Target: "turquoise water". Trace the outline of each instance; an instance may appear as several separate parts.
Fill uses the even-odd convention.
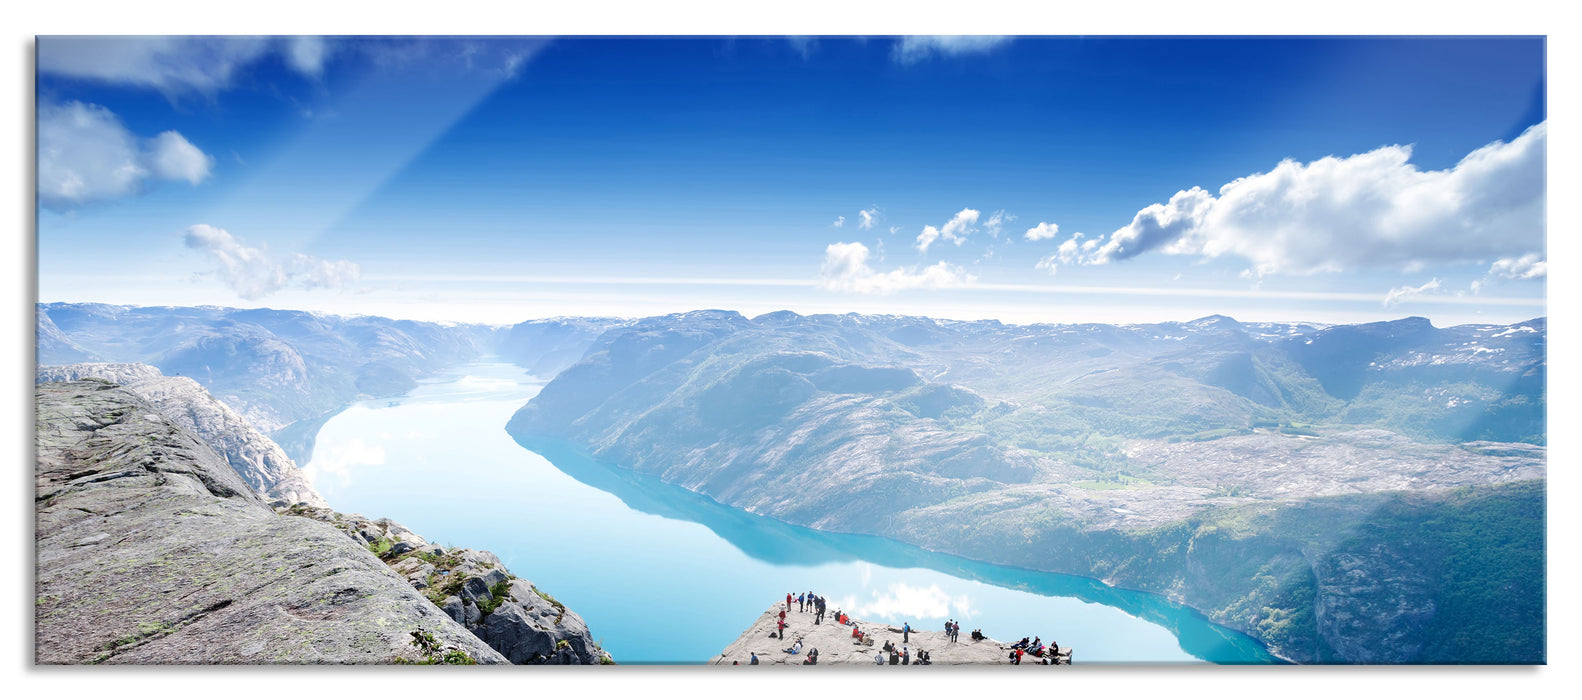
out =
[[[583,457],[573,446],[546,440],[519,445],[503,429],[509,417],[543,385],[510,364],[479,362],[423,383],[403,399],[371,401],[352,406],[324,424],[305,470],[319,492],[338,510],[395,519],[435,542],[494,551],[516,575],[527,578],[583,616],[593,634],[621,663],[702,663],[716,655],[773,602],[792,591],[815,591],[859,618],[940,630],[947,617],[1002,641],[1037,635],[1074,649],[1076,663],[1277,663],[1251,638],[1211,623],[1197,613],[1150,594],[1112,588],[1094,580],[980,563],[873,537],[823,533],[735,510],[687,490]]]

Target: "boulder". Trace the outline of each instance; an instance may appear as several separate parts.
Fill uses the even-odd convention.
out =
[[[473,629],[474,633],[514,663],[561,664],[599,664],[604,654],[592,638],[584,621],[576,613],[548,600],[538,593],[528,581],[516,579],[510,581],[507,596],[509,600],[501,604],[482,625]]]
[[[462,599],[469,602],[484,601],[488,601],[492,598],[489,587],[481,577],[473,577],[466,580],[461,589],[460,595]]]
[[[444,613],[459,624],[465,624],[465,609],[463,601],[458,596],[448,596],[442,603],[440,607]]]

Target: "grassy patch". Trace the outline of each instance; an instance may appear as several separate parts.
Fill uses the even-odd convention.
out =
[[[383,557],[389,552],[394,545],[394,541],[388,538],[379,538],[377,541],[366,544],[369,551],[373,553],[377,556]]]
[[[509,578],[496,584],[490,589],[491,599],[482,602],[478,605],[483,618],[486,618],[506,600],[509,598]]]
[[[410,633],[413,638],[411,644],[419,652],[420,658],[416,660],[399,657],[393,662],[399,664],[428,665],[476,665],[477,661],[464,651],[459,649],[443,647],[437,639],[429,632],[422,630],[417,630]]]

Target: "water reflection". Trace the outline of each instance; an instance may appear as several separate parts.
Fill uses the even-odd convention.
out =
[[[1258,642],[1238,632],[1216,625],[1194,610],[1150,593],[1115,588],[1093,579],[983,563],[872,536],[831,533],[796,526],[722,505],[707,497],[644,474],[598,462],[573,445],[557,439],[533,436],[513,436],[517,443],[547,459],[555,467],[580,482],[616,496],[630,508],[657,516],[698,522],[751,558],[771,564],[809,566],[863,561],[895,569],[926,568],[955,577],[1046,596],[1067,597],[1115,608],[1167,629],[1178,638],[1184,651],[1195,657],[1219,663],[1279,663]],[[890,586],[890,596],[864,604],[848,598],[846,608],[889,619],[900,613],[942,620],[953,606],[959,615],[969,614],[965,599],[953,603],[940,588],[918,589],[899,582]]]
[[[833,605],[867,619],[938,630],[947,616],[1002,640],[1037,634],[1075,648],[1079,662],[1195,662],[1260,663],[1272,660],[1256,643],[1154,595],[1111,589],[1098,581],[975,562],[875,537],[819,532],[736,510],[651,477],[591,460],[568,443],[537,439],[514,440],[502,429],[512,413],[537,392],[538,383],[520,369],[496,362],[460,366],[453,375],[423,384],[399,400],[368,401],[333,416],[320,431],[308,470],[321,494],[339,510],[393,518],[436,542],[493,550],[516,574],[530,579],[580,614],[622,663],[703,663],[720,651],[772,602],[792,590],[813,590],[828,596]],[[681,608],[691,612],[681,624],[671,619]]]

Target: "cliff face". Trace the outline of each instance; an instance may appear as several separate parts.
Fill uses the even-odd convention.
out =
[[[238,475],[272,505],[306,504],[321,507],[327,506],[295,464],[278,446],[227,405],[217,400],[195,381],[186,377],[166,377],[154,366],[126,363],[80,363],[71,365],[41,366],[36,370],[36,382],[51,382],[98,378],[120,385],[149,403],[165,417],[196,435],[225,458]]]
[[[582,618],[528,581],[512,574],[491,551],[459,548],[446,549],[428,541],[395,521],[383,518],[377,520],[299,504],[279,511],[329,524],[372,551],[395,572],[456,621],[515,664],[584,665],[614,663],[610,655],[599,647]]]
[[[100,381],[39,384],[38,660],[42,663],[374,663],[474,661],[549,664],[612,664],[578,615],[507,570],[490,551],[439,548],[395,521],[337,513],[327,508],[276,446],[190,379],[162,377],[156,368],[133,364],[39,368],[39,381],[86,376],[129,382],[124,388]],[[221,632],[253,640],[243,647],[207,648]]]
[[[45,664],[379,663],[469,658],[481,663],[503,663],[507,660],[440,611],[366,549],[326,524],[276,514],[230,466],[198,437],[131,392],[104,382],[47,383],[36,387],[36,472],[35,662]],[[425,649],[413,642],[420,638],[433,642]]]

